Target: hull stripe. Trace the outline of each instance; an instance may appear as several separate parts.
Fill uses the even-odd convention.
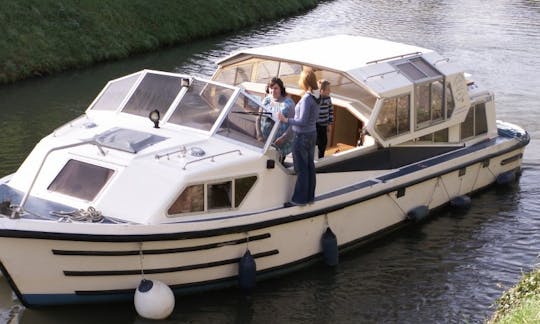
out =
[[[191,265],[166,268],[144,269],[144,274],[156,274],[176,272],[187,271],[214,267],[237,263],[240,261],[240,258],[234,258],[218,261]],[[82,276],[86,277],[93,276],[116,276],[135,275],[139,275],[142,273],[141,269],[135,269],[133,270],[112,270],[90,271],[71,271],[67,270],[63,271],[65,276]],[[254,259],[275,255],[279,253],[278,249],[269,251],[253,254]]]
[[[213,249],[225,246],[243,244],[248,242],[266,239],[271,237],[271,233],[264,233],[266,234],[257,235],[246,238],[239,239],[196,246],[165,249],[142,250],[110,251],[92,251],[70,250],[59,250],[53,249],[52,252],[54,255],[75,256],[129,256],[142,254],[145,255],[168,254],[190,252]]]

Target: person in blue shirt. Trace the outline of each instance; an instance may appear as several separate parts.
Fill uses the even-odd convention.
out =
[[[282,80],[280,78],[274,77],[268,83],[266,89],[267,96],[263,99],[262,104],[266,112],[269,112],[277,118],[277,113],[281,113],[286,117],[292,117],[294,112],[294,102],[291,98],[287,96],[286,90]],[[293,135],[289,124],[281,123],[274,138],[274,143],[280,152],[281,156],[281,163],[285,158],[285,156],[291,152]],[[259,116],[257,123],[257,138],[259,141],[263,141],[267,139],[272,129],[273,125],[267,118],[260,118]]]
[[[292,126],[294,137],[292,149],[294,168],[297,178],[293,195],[290,201],[284,205],[289,206],[301,206],[312,203],[313,204],[316,184],[316,175],[314,161],[314,156],[316,141],[316,124],[319,114],[319,105],[314,93],[318,88],[317,79],[313,70],[309,69],[304,69],[301,73],[299,81],[299,85],[305,92],[295,107],[295,114],[293,118],[288,118],[279,112],[278,116],[279,120]]]

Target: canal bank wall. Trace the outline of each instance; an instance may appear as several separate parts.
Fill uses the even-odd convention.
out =
[[[300,13],[316,6],[318,0],[189,0],[175,1],[157,0],[153,1],[141,0],[77,0],[1,0],[0,5],[0,85],[31,77],[46,75],[69,69],[85,67],[99,62],[121,59],[137,53],[152,51],[164,47],[182,44],[194,40],[234,31],[265,21]]]

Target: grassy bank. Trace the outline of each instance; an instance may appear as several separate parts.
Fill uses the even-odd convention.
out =
[[[490,324],[540,323],[540,268],[523,276],[518,284],[507,291],[497,301],[497,309],[489,322]]]
[[[71,68],[83,67],[96,62],[123,58],[135,53],[142,52],[236,30],[263,21],[294,14],[313,7],[317,4],[317,0],[206,0],[202,1],[188,0],[177,1],[117,0],[111,1],[95,0],[1,0],[0,8],[0,83],[6,83],[33,76],[48,74]]]

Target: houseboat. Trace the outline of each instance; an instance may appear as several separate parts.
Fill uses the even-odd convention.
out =
[[[524,150],[530,135],[518,126],[496,120],[494,94],[479,85],[455,63],[432,50],[379,39],[346,35],[335,36],[240,50],[219,61],[216,72],[209,78],[179,73],[144,70],[108,82],[82,116],[63,125],[41,140],[15,173],[0,179],[0,269],[20,301],[27,307],[132,299],[142,278],[164,282],[178,295],[232,286],[251,287],[254,281],[277,276],[318,261],[336,265],[339,253],[428,216],[431,210],[450,204],[468,205],[470,194],[495,183],[510,183],[519,175]],[[273,142],[280,123],[277,117],[261,105],[269,79],[277,76],[284,81],[289,96],[296,102],[303,94],[297,83],[302,69],[313,69],[318,78],[330,81],[334,120],[324,158],[315,158],[317,190],[314,203],[303,206],[288,206],[297,179],[290,155],[283,158]],[[261,122],[272,130],[266,140],[256,136]]]

